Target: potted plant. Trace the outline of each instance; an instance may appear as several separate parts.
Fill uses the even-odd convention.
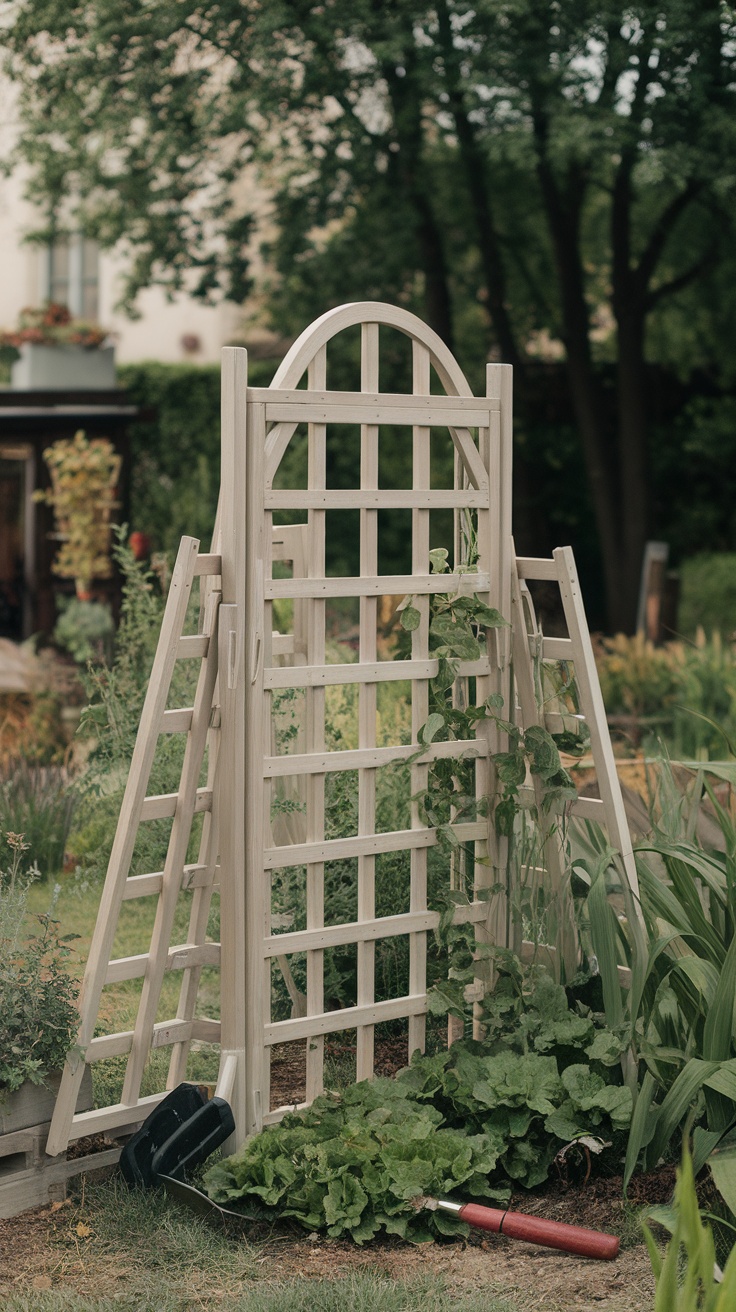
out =
[[[0,334],[0,346],[12,347],[19,351],[19,358],[11,365],[11,387],[19,389],[51,389],[64,388],[107,389],[115,387],[114,347],[107,343],[109,332],[95,323],[73,319],[67,306],[49,301],[40,308],[28,307],[20,312],[18,327],[14,330]]]
[[[115,491],[120,472],[121,458],[107,438],[88,439],[80,429],[72,439],[61,439],[43,452],[51,477],[52,487],[35,493],[35,499],[53,506],[56,523],[56,534],[62,545],[51,568],[59,577],[74,578],[77,597],[80,602],[90,602],[92,579],[111,576],[110,548],[111,514],[118,504],[115,498]]]

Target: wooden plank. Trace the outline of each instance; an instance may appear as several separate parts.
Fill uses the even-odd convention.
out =
[[[147,821],[176,816],[180,793],[171,794],[155,795],[145,798],[141,808],[140,821]],[[193,801],[193,814],[200,813],[211,809],[212,801],[212,790],[207,788],[198,788]],[[207,713],[209,719],[209,709]]]
[[[421,508],[426,509],[472,509],[487,503],[488,497],[487,487],[479,489],[378,489],[372,492],[364,487],[360,489],[329,489],[324,491],[295,489],[274,489],[266,492],[264,498],[266,508],[275,510],[338,509],[372,509],[376,510]]]
[[[177,659],[190,659],[206,657],[208,653],[209,639],[207,635],[195,634],[193,635],[187,635],[180,638],[177,649]]]
[[[520,580],[545,580],[558,581],[557,565],[553,559],[516,557],[516,566]]]
[[[172,709],[164,712],[160,728],[160,733],[171,733],[188,732],[191,727],[193,708],[183,708],[181,709]]]
[[[269,599],[305,597],[312,598],[400,595],[420,596],[447,592],[450,596],[467,595],[487,591],[489,586],[488,573],[474,573],[443,575],[432,574],[400,575],[383,575],[366,578],[350,577],[326,577],[317,575],[315,570],[314,577],[303,579],[266,579],[265,584],[265,597]],[[313,510],[313,514],[324,513]]]
[[[360,923],[357,939],[357,1005],[369,1005],[375,1001],[375,941],[361,935],[360,926],[375,919],[375,854],[364,854],[357,858],[357,918]],[[360,475],[361,495],[378,497],[378,466],[379,428],[363,422],[360,432]],[[376,504],[367,501],[360,509],[360,574],[370,576],[378,573],[378,516]],[[359,604],[359,661],[365,665],[377,664],[378,598],[363,596]],[[373,681],[359,685],[358,748],[370,751],[376,748],[377,716],[377,683]],[[372,834],[376,826],[376,774],[369,762],[360,767],[358,775],[358,835]],[[361,326],[361,391],[366,393],[379,386],[379,328],[374,323]],[[358,1027],[356,1035],[356,1077],[358,1081],[373,1077],[375,1027],[368,1025]]]
[[[416,743],[394,747],[378,747],[321,753],[305,753],[264,758],[264,777],[280,777],[318,773],[328,773],[358,769],[375,769],[408,759],[418,751]],[[480,755],[486,749],[475,738],[434,743],[421,753],[420,759],[425,762],[462,756],[467,757]]]
[[[135,1027],[135,1034],[127,1066],[121,1098],[123,1102],[135,1102],[139,1096],[141,1083],[152,1040],[156,1043],[155,1022],[180,890],[181,871],[186,859],[194,813],[212,808],[213,788],[197,788],[209,731],[211,709],[218,670],[218,613],[221,593],[213,591],[208,598],[204,622],[204,636],[207,640],[207,659],[201,662],[195,695],[191,729],[187,737],[180,781],[164,867],[161,892],[159,896],[151,938],[150,955],[143,980]]]
[[[427,1007],[426,992],[418,996],[407,995],[402,997],[361,1007],[354,1007],[272,1023],[265,1028],[264,1039],[268,1045],[308,1038],[314,1038],[347,1029],[353,1029],[363,1025],[374,1025],[390,1020],[425,1015]]]
[[[222,571],[222,558],[220,554],[208,553],[199,553],[195,565],[195,576],[220,576]]]
[[[268,936],[263,943],[264,956],[272,957],[304,951],[370,941],[416,932],[434,931],[439,925],[439,912],[426,911],[327,926],[322,929],[297,931]],[[484,920],[488,913],[488,903],[479,901],[455,907],[453,918],[455,924],[478,923]]]
[[[144,896],[149,896],[160,892],[163,878],[163,872],[152,873],[129,877],[126,882],[122,900],[129,900]],[[200,863],[195,863],[183,866],[182,872],[181,887],[184,891],[201,887],[210,882],[216,885],[218,881],[219,867],[213,872],[209,871],[208,867]]]
[[[354,406],[380,408],[385,405],[405,411],[420,411],[422,416],[419,422],[425,425],[434,424],[426,415],[435,409],[444,414],[460,411],[464,417],[460,422],[470,427],[478,426],[470,421],[467,416],[475,410],[483,411],[486,424],[488,412],[498,408],[498,402],[484,398],[480,400],[471,394],[465,396],[441,394],[391,393],[361,388],[360,392],[345,392],[320,389],[283,389],[273,386],[266,388],[248,388],[248,398],[250,402],[266,404],[269,422],[268,408],[277,405],[300,405],[305,404],[322,408],[334,406]],[[364,416],[359,422],[370,424],[384,422]],[[363,327],[372,328],[378,325],[364,320]]]
[[[542,642],[542,659],[547,660],[563,660],[574,661],[573,646],[572,640],[568,638],[551,638],[543,637]]]
[[[75,1115],[69,1134],[70,1141],[101,1133],[127,1128],[134,1129],[138,1127],[164,1098],[167,1090],[141,1098],[133,1105],[121,1103]]]
[[[570,814],[578,818],[589,820],[602,824],[606,824],[606,810],[604,802],[600,799],[596,798],[579,797],[569,805]]]
[[[183,538],[172,575],[162,626],[147,691],[92,941],[80,995],[80,1026],[77,1043],[84,1050],[89,1045],[95,1028],[101,992],[116,930],[145,794],[158,737],[158,731],[166,705],[176,657],[178,639],[185,621],[199,545],[195,538]],[[85,1064],[77,1059],[66,1064],[50,1129],[47,1151],[52,1157],[65,1151]]]
[[[265,869],[278,869],[305,864],[346,859],[363,855],[406,850],[434,846],[436,842],[435,829],[428,827],[399,831],[301,844],[296,844],[265,849],[263,855]],[[460,842],[469,842],[486,836],[487,824],[479,822],[469,822],[452,826]]]
[[[185,1040],[198,1039],[205,1042],[216,1042],[220,1034],[220,1021],[201,1018],[189,1021],[174,1019],[156,1023],[152,1028],[150,1042],[151,1048],[158,1048]],[[88,1063],[123,1055],[131,1051],[136,1030],[129,1030],[96,1037],[87,1046],[85,1058]]]
[[[195,965],[213,967],[220,967],[220,944],[214,943],[177,945],[169,948],[165,967],[166,971],[189,969]],[[150,956],[149,952],[128,957],[115,959],[109,962],[105,983],[110,984],[144,976]]]
[[[264,671],[264,687],[268,689],[278,689],[290,687],[315,687],[342,684],[392,682],[435,678],[439,671],[439,661],[435,659],[420,660],[361,662],[315,666],[275,667]],[[462,677],[472,677],[481,676],[489,672],[488,658],[484,657],[478,660],[458,662],[458,674]]]

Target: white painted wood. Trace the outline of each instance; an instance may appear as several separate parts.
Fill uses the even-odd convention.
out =
[[[368,490],[332,489],[324,491],[289,489],[278,489],[266,492],[263,502],[267,508],[297,510],[313,508],[318,509],[410,509],[414,508],[435,509],[471,509],[488,503],[488,487],[479,490],[474,488],[459,490],[440,489],[434,490],[392,489]]]
[[[532,558],[516,557],[516,569],[520,580],[530,580],[534,581],[549,580],[557,582],[558,578],[556,562],[547,558]]]
[[[94,932],[80,995],[80,1026],[77,1041],[82,1050],[88,1047],[95,1029],[100,999],[111,951],[161,721],[165,708],[176,656],[178,639],[184,625],[199,544],[195,538],[183,538],[172,575],[160,636],[147,691]],[[84,1062],[73,1056],[66,1064],[52,1121],[46,1151],[53,1157],[66,1150],[68,1142],[78,1093],[84,1071]]]
[[[249,388],[249,397],[251,403],[265,403],[267,421],[282,417],[271,414],[274,407],[293,406],[298,411],[292,417],[297,422],[304,422],[311,407],[331,408],[338,407],[366,407],[358,421],[370,424],[387,421],[373,419],[370,414],[370,407],[378,409],[388,406],[420,414],[420,421],[411,418],[401,421],[412,425],[418,422],[424,425],[434,425],[435,421],[427,416],[435,411],[444,415],[438,426],[445,426],[455,422],[446,418],[447,414],[462,413],[460,421],[470,428],[487,423],[489,410],[499,410],[499,401],[492,399],[478,399],[470,394],[466,396],[411,393],[387,393],[361,386],[361,393],[305,389],[283,389],[276,387],[276,376],[272,385],[266,388]],[[360,330],[366,334],[375,333],[376,343],[379,326],[378,321],[362,320]],[[367,353],[363,350],[360,370],[371,367]],[[469,420],[468,414],[476,410],[484,417],[476,421]]]
[[[355,750],[266,757],[264,761],[264,777],[278,777],[311,773],[324,773],[365,768],[374,769],[403,760],[407,760],[418,752],[415,743],[403,746],[359,749]],[[460,756],[469,757],[477,755],[484,750],[475,739],[433,742],[418,758],[423,762]]]
[[[439,671],[439,663],[436,659],[426,660],[387,661],[315,666],[299,666],[292,669],[280,667],[266,670],[264,676],[264,687],[271,689],[323,686],[342,684],[392,682],[435,678]],[[482,675],[490,673],[488,659],[484,657],[476,661],[463,661],[458,663],[458,676],[463,677]]]
[[[376,596],[401,594],[419,596],[448,592],[452,595],[465,595],[487,591],[489,587],[489,576],[485,573],[468,573],[449,576],[424,574],[375,576],[366,578],[326,577],[315,574],[307,579],[266,580],[265,597],[271,599],[293,597],[315,598]],[[324,514],[312,510],[311,514]]]
[[[269,1045],[306,1038],[316,1038],[332,1033],[401,1018],[424,1016],[427,1008],[426,993],[416,996],[409,995],[363,1007],[354,1007],[273,1023],[265,1028],[264,1041]]]
[[[542,657],[546,660],[574,660],[573,649],[573,644],[571,638],[548,638],[544,637],[542,640]]]
[[[153,820],[173,817],[176,813],[179,794],[160,794],[145,798],[141,810],[140,820],[143,822]],[[212,790],[207,788],[198,788],[195,793],[193,804],[193,814],[210,810],[212,805]],[[209,718],[209,707],[207,713]]]
[[[171,733],[188,732],[191,726],[193,708],[175,709],[164,711],[160,728],[160,733]]]
[[[312,864],[383,852],[407,850],[436,845],[435,829],[428,827],[419,827],[415,829],[332,840],[291,845],[266,849],[264,854],[265,869],[275,869],[308,863]],[[460,842],[468,842],[487,837],[487,825],[483,822],[468,822],[452,826]]]

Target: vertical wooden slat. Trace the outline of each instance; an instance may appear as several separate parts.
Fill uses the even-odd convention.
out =
[[[219,848],[219,800],[216,787],[220,733],[219,728],[210,728],[207,737],[207,788],[213,791],[213,808],[204,815],[197,863],[206,867],[206,881],[192,892],[187,943],[200,945],[205,942],[212,896],[212,889]],[[196,965],[184,968],[176,1016],[178,1020],[191,1021],[194,1017],[202,967]],[[190,1040],[173,1044],[166,1087],[172,1089],[185,1080]],[[200,631],[209,634],[215,632],[219,624],[218,610],[221,594],[211,590],[207,598]],[[214,648],[206,659],[212,659],[215,654]],[[217,702],[217,683],[213,699]]]
[[[264,593],[266,563],[270,564],[271,542],[266,540],[267,525],[270,535],[270,516],[265,515],[263,505],[264,477],[265,405],[249,404],[246,446],[246,650],[245,673],[246,896],[245,919],[246,989],[246,1033],[248,1080],[247,1133],[261,1129],[263,1115],[269,1111],[268,1098],[269,1079],[268,1056],[263,1039],[264,1027],[270,1020],[270,971],[263,955],[263,940],[270,928],[270,910],[269,883],[264,866],[266,791],[262,762],[270,747],[270,731],[263,680],[266,611]]]
[[[245,822],[245,641],[246,631],[245,550],[247,353],[241,348],[225,348],[222,352],[222,459],[219,537],[222,560],[223,604],[220,611],[219,640],[219,686],[221,710],[221,734],[217,807],[220,817],[221,1021],[221,1062],[233,1057],[236,1070],[231,1101],[236,1123],[235,1144],[241,1143],[247,1128],[246,1095],[250,1076],[246,1062],[245,907],[246,897]]]
[[[412,512],[412,574],[426,574],[429,568],[430,532],[430,511],[414,508]],[[426,489],[430,488],[430,429],[425,427],[414,427],[412,431],[412,445],[413,489]],[[427,946],[426,932],[409,935],[409,993],[413,995],[426,993],[426,968]],[[410,908],[412,912],[425,910],[427,903],[427,849],[412,849],[410,857]],[[420,615],[420,624],[412,634],[412,659],[427,660],[429,651],[430,598],[426,596],[414,600]],[[427,347],[415,340],[412,345],[413,393],[425,395],[430,393],[430,356]],[[427,721],[429,710],[428,684],[426,680],[412,680],[412,738],[416,742],[420,728]],[[426,1012],[409,1018],[409,1058],[416,1049],[424,1051],[426,1031]],[[427,787],[428,766],[415,763],[411,768],[411,794],[414,799]],[[420,813],[418,801],[413,800],[411,806],[411,827],[421,827],[424,822]]]
[[[310,687],[306,692],[306,751],[311,752],[323,751],[325,744],[325,690]],[[308,513],[307,546],[308,578],[325,577],[325,511],[310,509]],[[326,489],[326,424],[309,423],[308,428],[308,489]],[[310,598],[307,604],[307,664],[316,665],[325,663],[325,601]],[[325,775],[311,775],[307,782],[307,841],[320,842],[324,837]],[[308,929],[321,927],[324,923],[324,863],[311,863],[306,868],[306,916]],[[311,950],[307,955],[307,1015],[316,1015],[324,1010],[324,952]],[[306,1077],[306,1097],[309,1102],[323,1090],[324,1040],[321,1035],[307,1040]],[[308,385],[311,390],[323,390],[326,386],[326,347],[321,347],[308,368]]]
[[[166,706],[180,635],[182,631],[189,601],[199,543],[195,538],[182,538],[173,572],[159,638],[137,736],[80,995],[80,1027],[77,1040],[78,1046],[85,1050],[93,1036],[102,991],[119,915],[162,718]],[[51,1124],[46,1152],[53,1156],[65,1151],[85,1066],[84,1060],[76,1056],[65,1065]]]
[[[379,329],[377,324],[362,324],[361,351],[361,390],[376,393],[379,387]],[[360,575],[371,576],[378,574],[378,511],[360,509]],[[378,597],[360,597],[359,661],[372,663],[377,660]],[[375,911],[375,855],[358,857],[357,921],[374,919]],[[379,428],[364,423],[361,427],[361,456],[360,485],[362,489],[378,488],[378,456]],[[359,800],[358,833],[362,835],[374,833],[376,821],[376,770],[360,769],[359,774]],[[371,1004],[375,998],[375,941],[357,944],[357,1004]],[[376,746],[377,689],[374,684],[361,684],[359,692],[359,748]],[[361,1026],[357,1032],[356,1074],[359,1081],[373,1076],[375,1026]]]

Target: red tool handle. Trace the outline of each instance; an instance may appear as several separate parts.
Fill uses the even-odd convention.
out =
[[[473,1227],[503,1234],[508,1237],[522,1240],[584,1256],[604,1260],[611,1260],[617,1257],[619,1250],[619,1240],[616,1236],[584,1228],[510,1211],[490,1208],[477,1204],[470,1203],[463,1205],[459,1213],[460,1218]]]

